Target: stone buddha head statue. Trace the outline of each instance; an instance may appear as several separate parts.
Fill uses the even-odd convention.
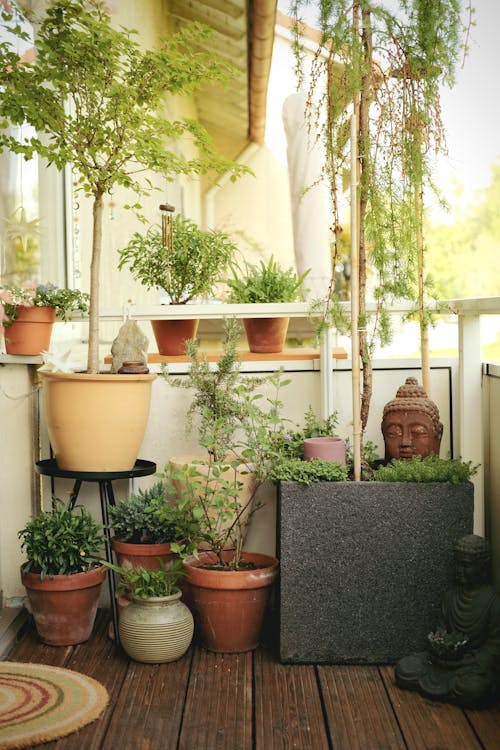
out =
[[[439,412],[435,403],[429,399],[425,391],[414,377],[410,377],[397,389],[396,397],[387,403],[384,408],[381,426],[385,444],[385,462],[395,459],[411,460],[414,455],[426,456],[432,454],[439,455],[443,426],[439,419]]]
[[[455,569],[455,577],[457,584],[461,585],[467,588],[473,588],[480,585],[489,579],[491,556],[491,552],[489,543],[485,538],[472,534],[464,536],[457,540],[454,547]]]

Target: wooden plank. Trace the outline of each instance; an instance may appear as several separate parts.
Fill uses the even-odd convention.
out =
[[[333,747],[339,750],[383,750],[402,750],[406,747],[386,693],[377,667],[323,665],[317,667],[329,733]]]
[[[486,710],[466,710],[465,713],[475,731],[486,750],[500,750],[500,702],[497,702],[495,706]]]
[[[154,748],[165,750],[176,750],[191,664],[191,651],[180,659],[174,662],[161,664],[142,664],[131,661],[103,743],[97,746],[103,750],[148,750]],[[81,747],[88,748],[84,743]]]
[[[324,723],[320,696],[314,666],[306,665],[283,665],[266,652],[258,650],[254,657],[255,711],[255,750],[327,750],[329,745]]]
[[[238,352],[239,359],[244,362],[273,361],[288,361],[319,360],[320,354],[318,349],[303,347],[285,349],[281,352],[266,354],[255,353],[248,351],[242,351]],[[162,355],[154,352],[148,354],[148,363],[152,364],[165,363],[187,363],[191,360],[185,355]],[[332,359],[347,359],[347,352],[342,348],[333,348],[332,353]],[[215,350],[205,352],[207,361],[212,362],[217,362],[221,355],[220,351]],[[112,356],[108,355],[104,359],[105,364],[110,364],[112,360]]]
[[[380,667],[380,671],[399,724],[404,735],[408,750],[456,750],[460,749],[477,750],[481,747],[464,713],[459,707],[429,700],[417,693],[410,691],[400,690],[395,683],[393,667]]]
[[[64,666],[69,669],[85,674],[97,680],[107,688],[110,698],[108,705],[99,718],[90,724],[78,731],[45,745],[48,750],[100,750],[118,696],[127,670],[129,661],[122,651],[118,652],[112,640],[108,637],[110,614],[108,610],[99,610],[91,638],[86,642],[74,647]]]
[[[179,740],[178,750],[250,750],[252,746],[252,653],[230,654],[218,654],[209,652],[197,646],[194,649],[191,677],[186,698],[184,717]]]

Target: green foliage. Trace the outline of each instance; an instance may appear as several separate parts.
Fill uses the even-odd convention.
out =
[[[145,490],[140,489],[136,494],[131,494],[127,499],[119,502],[115,505],[108,505],[108,509],[111,525],[116,536],[120,541],[131,543],[161,543],[170,542],[176,539],[176,528],[178,521],[176,508],[166,501],[166,487],[164,482],[160,481]]]
[[[41,19],[36,19],[36,55],[33,62],[20,62],[17,41],[27,38],[19,20],[31,14],[24,4],[14,2],[0,13],[5,32],[0,43],[0,68],[2,95],[0,99],[0,152],[7,149],[28,159],[37,153],[59,169],[71,164],[77,189],[93,199],[92,255],[90,265],[90,284],[88,372],[97,373],[99,369],[99,301],[102,243],[103,197],[119,185],[129,190],[134,196],[131,208],[140,212],[139,198],[152,191],[151,172],[170,182],[177,174],[231,173],[233,179],[249,170],[218,154],[204,128],[193,119],[170,120],[166,116],[166,96],[191,94],[207,82],[224,82],[233,72],[223,60],[204,48],[210,30],[197,24],[189,25],[160,40],[155,48],[143,50],[131,29],[112,27],[109,8],[100,0],[50,0]],[[183,158],[179,141],[190,140],[196,155],[193,159]],[[26,136],[26,129],[19,128],[25,122],[36,130],[34,136]]]
[[[141,567],[124,568],[103,560],[102,564],[111,570],[119,574],[120,578],[116,593],[129,595],[144,600],[151,598],[171,596],[179,591],[178,583],[185,574],[181,560],[175,560],[167,567],[163,561],[158,558],[159,569],[148,569]]]
[[[314,412],[310,404],[304,416],[304,423],[302,427],[298,426],[295,430],[284,428],[281,432],[277,434],[275,443],[276,451],[282,456],[286,458],[303,458],[304,442],[305,438],[320,437],[332,437],[336,436],[335,429],[339,420],[336,412],[325,419],[319,419]]]
[[[240,561],[243,539],[243,531],[247,519],[260,507],[255,498],[256,490],[268,477],[277,455],[278,436],[282,428],[280,388],[288,383],[279,372],[260,378],[242,377],[236,348],[242,331],[238,320],[226,319],[224,328],[223,353],[214,367],[210,365],[205,356],[199,356],[198,344],[193,341],[186,342],[186,350],[190,358],[190,370],[186,379],[170,377],[167,367],[163,369],[163,375],[171,385],[190,389],[193,395],[188,414],[188,425],[192,429],[194,416],[199,417],[199,443],[208,452],[207,460],[183,466],[172,474],[169,494],[174,500],[184,521],[182,540],[172,548],[185,555],[194,553],[202,541],[219,556],[222,565],[237,570]],[[253,476],[252,489],[248,500],[241,504],[239,500],[242,483],[237,474],[236,468],[240,472],[251,472]],[[230,561],[222,561],[222,550],[230,545],[235,551]],[[262,385],[271,388],[271,395],[265,396],[257,391]]]
[[[228,302],[233,303],[280,303],[297,301],[302,299],[302,285],[309,271],[298,277],[293,269],[285,269],[271,256],[267,264],[262,261],[257,265],[246,262],[244,270],[237,266],[233,267],[233,277],[226,280],[229,290]]]
[[[320,31],[320,41],[309,71],[304,71],[306,57],[301,41],[300,15],[309,0],[292,0],[291,15],[295,17],[294,44],[299,84],[308,79],[307,118],[313,130],[322,122],[321,139],[325,148],[324,174],[329,184],[332,210],[333,246],[333,269],[345,255],[342,245],[344,177],[351,171],[351,121],[353,110],[357,113],[355,128],[358,172],[356,176],[359,271],[358,279],[359,339],[363,375],[362,382],[361,425],[363,431],[367,423],[371,397],[371,361],[376,342],[387,343],[391,334],[387,309],[396,298],[416,299],[424,327],[428,319],[423,311],[425,299],[421,286],[425,249],[422,239],[423,195],[435,189],[432,177],[434,155],[445,150],[444,134],[440,113],[440,86],[451,84],[460,48],[460,0],[401,0],[392,11],[386,3],[364,0],[353,4],[348,0],[319,0],[317,27]],[[333,282],[323,310],[327,324],[336,325],[340,318],[339,300]],[[368,311],[368,290],[373,290],[375,312]]]
[[[468,481],[477,471],[478,467],[469,462],[465,462],[460,459],[443,459],[435,455],[430,455],[426,457],[414,456],[411,461],[403,460],[392,460],[388,465],[379,467],[373,474],[373,481],[398,482],[449,482],[456,484]]]
[[[315,458],[315,459],[308,461],[303,460],[299,458],[285,458],[273,466],[270,477],[274,481],[296,481],[308,485],[314,482],[321,481],[347,481],[348,477],[346,466],[339,463]]]
[[[63,320],[68,320],[69,313],[74,310],[88,312],[89,295],[76,289],[62,289],[52,284],[36,284],[32,282],[26,282],[20,286],[8,285],[0,286],[0,303],[3,307],[8,319],[2,324],[6,327],[10,326],[19,315],[17,306],[50,306],[55,308],[57,317]]]
[[[119,251],[120,258],[119,269],[128,264],[134,278],[148,289],[159,287],[165,290],[169,297],[171,304],[184,304],[198,297],[210,295],[215,284],[228,267],[236,248],[229,236],[221,231],[203,231],[193,222],[176,215],[173,224],[172,249],[164,245],[160,228],[151,226],[145,234],[135,233],[126,247]]]
[[[94,522],[89,512],[81,506],[77,506],[71,511],[65,508],[61,500],[53,498],[54,508],[49,511],[42,512],[31,518],[23,529],[18,532],[18,537],[22,540],[21,548],[25,550],[28,561],[22,568],[26,572],[40,573],[41,577],[86,572],[96,565],[96,556],[103,545],[102,526]]]

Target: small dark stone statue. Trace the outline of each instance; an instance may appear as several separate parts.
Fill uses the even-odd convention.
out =
[[[476,535],[468,535],[459,539],[455,545],[456,585],[445,594],[441,608],[441,619],[436,630],[428,635],[428,651],[412,654],[399,660],[395,668],[396,683],[400,688],[417,691],[429,698],[470,708],[487,707],[494,703],[500,692],[500,597],[489,583],[489,574],[491,558],[488,541]]]
[[[387,403],[384,408],[381,426],[385,444],[385,461],[388,462],[392,459],[411,460],[414,455],[426,456],[430,454],[439,455],[443,426],[439,419],[439,411],[437,406],[427,395],[423,388],[414,377],[409,377],[401,387],[397,390],[396,397]]]

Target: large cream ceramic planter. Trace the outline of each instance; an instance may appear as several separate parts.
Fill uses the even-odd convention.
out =
[[[43,408],[49,438],[58,468],[69,471],[92,472],[111,472],[128,471],[133,468],[141,447],[149,415],[152,382],[157,376],[153,374],[133,375],[40,372],[43,386]]]

